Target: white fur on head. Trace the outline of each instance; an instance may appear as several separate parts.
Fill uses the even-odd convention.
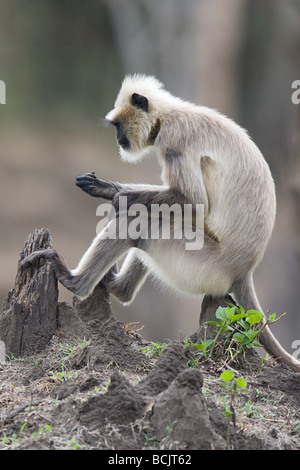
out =
[[[122,107],[128,104],[128,97],[132,97],[132,94],[137,93],[147,98],[149,102],[149,111],[155,110],[159,112],[162,111],[166,112],[168,108],[176,103],[177,105],[184,103],[184,101],[174,96],[164,88],[164,84],[153,76],[148,76],[140,74],[135,74],[131,75],[127,75],[124,79],[120,90],[114,105],[114,109],[109,112],[106,116],[106,119],[112,121]]]

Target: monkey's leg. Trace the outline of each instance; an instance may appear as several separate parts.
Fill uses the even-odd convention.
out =
[[[300,372],[300,363],[282,347],[271,331],[269,327],[266,325],[259,337],[259,341],[270,355],[278,361],[286,364],[292,368],[295,372]],[[253,281],[252,272],[244,280],[236,282],[232,287],[232,291],[239,305],[243,306],[246,311],[249,309],[254,309],[263,313],[257,298]]]
[[[132,248],[138,248],[146,252],[152,244],[149,235],[149,214],[147,210],[142,216],[140,212],[140,224],[143,232],[136,238],[132,238],[127,230],[135,216],[129,217],[127,213],[120,212],[119,196],[127,197],[126,211],[134,204],[143,204],[146,210],[152,203],[167,203],[171,206],[175,201],[183,205],[186,201],[185,197],[177,190],[173,190],[163,186],[139,185],[121,185],[123,189],[128,187],[136,189],[117,193],[112,202],[116,215],[94,241],[81,260],[77,268],[70,272],[76,284],[75,294],[81,297],[85,297],[89,295],[97,284],[120,257]],[[106,283],[109,290],[123,302],[127,303],[131,301],[148,274],[148,269],[138,257],[131,253],[123,264],[119,273],[108,277]],[[106,237],[107,232],[114,233],[115,229],[115,238]],[[69,288],[66,284],[67,280],[63,277],[60,281]]]
[[[110,278],[106,283],[109,292],[116,296],[122,303],[130,303],[133,299],[145,280],[148,274],[148,268],[144,264],[137,256],[134,250],[130,250],[125,259],[119,272]]]
[[[106,227],[94,240],[89,248],[83,256],[78,265],[75,269],[70,270],[62,257],[54,249],[44,250],[40,250],[31,254],[21,261],[21,266],[26,267],[34,263],[41,258],[45,258],[51,260],[57,278],[64,286],[76,295],[82,298],[88,297],[97,285],[118,259],[128,251],[133,246],[134,242],[129,238],[126,239],[110,238],[109,232],[114,235],[118,218],[110,221]]]

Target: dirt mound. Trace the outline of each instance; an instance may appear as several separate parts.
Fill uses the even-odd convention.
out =
[[[233,364],[235,376],[242,376],[247,382],[246,390],[233,398],[220,385],[220,375],[224,368],[222,358],[207,360],[186,342],[172,341],[164,348],[155,348],[128,325],[124,325],[113,317],[108,294],[103,284],[99,284],[90,298],[82,303],[74,299],[73,306],[51,300],[51,335],[45,334],[44,341],[32,342],[26,333],[36,326],[37,311],[41,322],[49,310],[38,310],[39,299],[45,303],[48,296],[37,296],[37,276],[44,286],[44,273],[53,276],[48,263],[32,270],[31,277],[24,271],[26,286],[36,286],[29,290],[29,298],[36,303],[30,303],[21,289],[23,304],[15,287],[4,304],[4,311],[0,319],[0,338],[10,346],[14,334],[19,347],[10,352],[6,361],[0,365],[0,449],[72,449],[143,450],[262,449],[300,449],[300,376],[282,365],[264,364],[262,368],[260,359]],[[26,322],[27,328],[18,328]],[[52,286],[56,293],[55,279]]]
[[[29,449],[170,449],[174,450],[213,449],[300,449],[299,376],[282,366],[269,366],[261,373],[250,374],[238,371],[248,382],[247,391],[236,399],[235,406],[236,424],[230,423],[223,412],[228,397],[218,384],[220,364],[209,361],[199,361],[196,367],[189,367],[192,351],[179,342],[170,342],[165,350],[157,358],[149,358],[147,352],[151,345],[112,317],[98,321],[98,329],[89,336],[93,320],[83,320],[73,307],[64,305],[60,311],[68,312],[68,323],[62,323],[48,346],[41,352],[18,360],[13,358],[1,365],[0,404],[1,415],[0,444],[2,448]],[[74,331],[89,333],[85,338],[74,335]]]

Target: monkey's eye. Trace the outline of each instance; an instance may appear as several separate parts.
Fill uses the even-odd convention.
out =
[[[131,99],[131,103],[133,106],[146,112],[148,112],[148,99],[145,97],[136,93],[133,93]]]

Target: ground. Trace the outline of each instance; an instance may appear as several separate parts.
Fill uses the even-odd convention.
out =
[[[300,374],[293,373],[285,366],[260,360],[257,356],[244,359],[239,365],[231,364],[236,377],[243,377],[247,383],[245,390],[234,397],[231,409],[234,414],[229,418],[224,415],[230,408],[230,398],[227,390],[220,386],[220,375],[224,370],[224,361],[220,358],[207,360],[199,354],[199,350],[187,345],[188,341],[171,341],[164,346],[146,342],[137,330],[139,325],[124,325],[109,314],[103,317],[78,316],[77,310],[63,302],[59,304],[59,327],[48,345],[41,351],[19,358],[11,356],[0,367],[0,449],[32,449],[36,450],[67,449],[139,450],[246,449],[256,450],[289,449],[300,450]]]

